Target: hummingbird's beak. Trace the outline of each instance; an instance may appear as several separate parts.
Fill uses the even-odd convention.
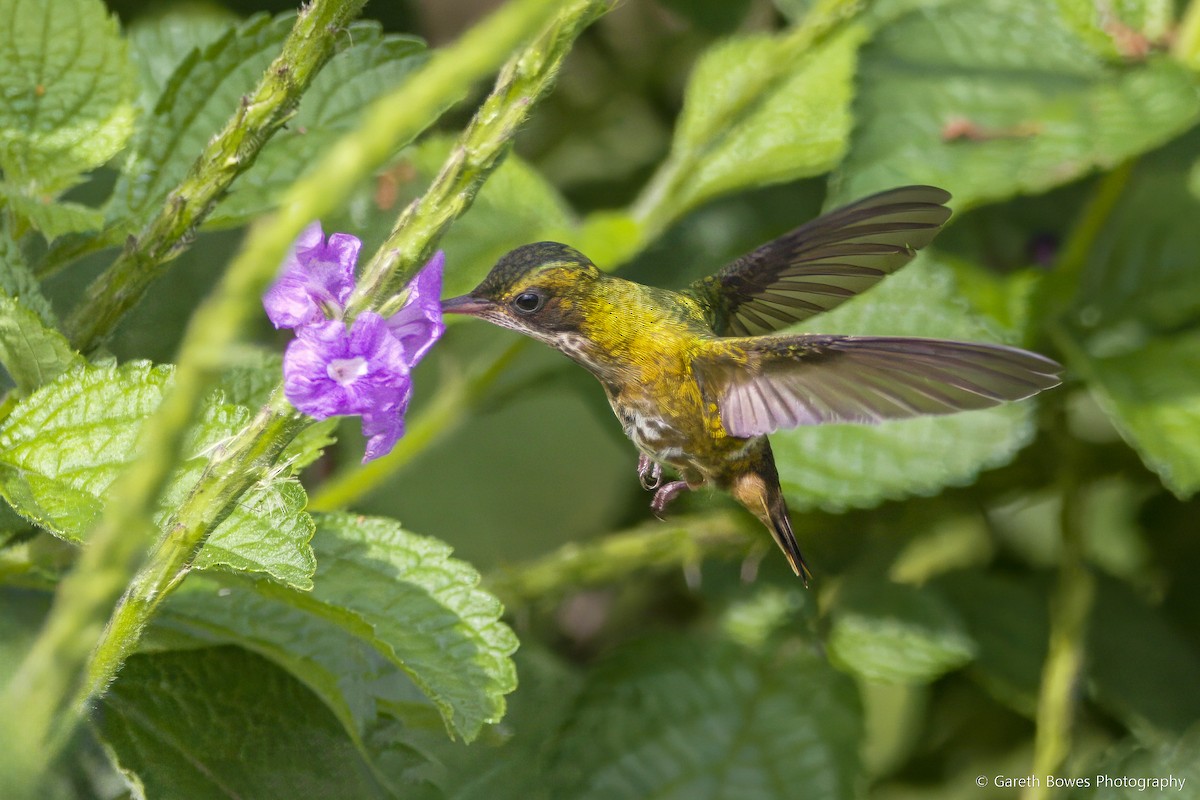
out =
[[[443,313],[454,313],[472,315],[476,315],[487,308],[491,305],[489,301],[478,298],[468,294],[456,297],[442,301],[441,306]]]

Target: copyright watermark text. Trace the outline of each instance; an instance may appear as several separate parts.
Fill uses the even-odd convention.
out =
[[[1188,780],[1174,775],[1156,776],[1135,776],[1099,774],[1084,776],[1031,775],[1016,776],[998,774],[994,775],[980,775],[975,779],[978,787],[1021,788],[1037,787],[1064,788],[1128,788],[1143,792],[1151,791],[1160,792],[1181,792]]]

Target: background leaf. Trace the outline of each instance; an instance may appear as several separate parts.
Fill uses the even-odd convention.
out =
[[[314,162],[342,135],[356,126],[363,110],[377,98],[399,86],[426,58],[424,43],[415,37],[381,34],[379,26],[371,23],[355,23],[345,32],[346,48],[334,55],[316,76],[301,101],[295,117],[268,142],[256,158],[254,169],[240,177],[206,222],[209,227],[244,224],[255,216],[273,208],[277,196],[303,173],[306,166]]]
[[[848,155],[835,174],[830,205],[838,205],[879,190],[909,183],[930,183],[950,190],[958,207],[1046,190],[1164,143],[1195,123],[1200,105],[1193,76],[1177,63],[1159,56],[1129,67],[1108,65],[1070,31],[1056,4],[1037,0],[960,0],[941,4],[934,14],[919,8],[881,28],[861,57],[858,98],[854,107],[857,124]]]
[[[500,602],[477,587],[479,576],[468,564],[449,557],[450,548],[439,541],[406,532],[392,521],[344,514],[317,515],[319,530],[313,541],[318,565],[311,592],[297,592],[275,584],[257,584],[262,598],[245,589],[217,592],[217,597],[186,594],[173,602],[171,618],[217,641],[237,641],[281,662],[324,695],[349,728],[361,732],[374,715],[376,703],[386,698],[395,713],[404,713],[403,690],[392,683],[376,656],[404,672],[436,706],[449,730],[469,741],[477,736],[485,723],[498,721],[504,711],[504,695],[514,690],[516,677],[510,657],[517,639],[500,620]],[[417,722],[428,723],[428,711],[417,708]]]
[[[831,616],[831,625],[826,643],[831,661],[867,681],[885,683],[919,683],[932,681],[947,671],[960,667],[972,660],[977,648],[954,609],[933,590],[877,581],[861,580],[841,586]]]
[[[697,163],[681,184],[674,199],[678,214],[719,194],[823,173],[835,165],[844,154],[851,127],[850,105],[857,51],[865,33],[861,27],[850,27],[798,58],[789,51],[787,38],[759,36],[731,40],[709,51],[694,68],[672,146],[672,157]],[[740,100],[748,83],[779,70],[779,63],[795,62],[747,111],[730,120],[725,100]]]
[[[777,798],[784,787],[804,787],[805,796],[817,800],[857,797],[858,752],[861,722],[854,688],[815,655],[789,648],[758,654],[726,644],[666,637],[628,647],[589,677],[555,749],[553,795],[586,799],[599,797],[722,798]]]
[[[298,800],[337,797],[371,798],[385,797],[334,716],[303,685],[262,658],[233,647],[136,655],[127,661],[118,680],[103,696],[95,725],[120,767],[147,797],[184,796],[197,799],[212,798],[286,796]]]
[[[7,46],[0,66],[0,162],[8,183],[38,187],[41,192],[54,193],[72,184],[80,174],[104,163],[122,148],[134,129],[134,76],[115,20],[100,0],[3,0],[0,4],[0,18],[5,20]]]
[[[0,197],[16,215],[25,220],[44,235],[47,241],[68,233],[81,233],[99,229],[103,223],[103,212],[78,203],[55,201],[42,197],[33,197],[25,194],[4,183],[0,183]]]
[[[131,59],[137,72],[140,88],[138,104],[144,112],[151,112],[176,69],[183,60],[192,56],[193,51],[203,49],[228,32],[238,23],[238,17],[224,9],[206,4],[177,4],[168,11],[159,10],[136,18],[127,31]]]
[[[26,394],[50,382],[66,371],[82,362],[82,358],[73,350],[64,336],[53,329],[46,327],[35,313],[11,297],[0,296],[0,360],[21,393]]]
[[[291,27],[292,16],[283,16],[273,19],[259,15],[228,31],[204,50],[193,50],[179,65],[155,104],[151,115],[141,126],[131,154],[115,186],[107,214],[110,223],[136,223],[145,214],[159,205],[168,191],[184,177],[196,156],[227,120],[242,96],[252,89],[263,71],[277,52]]]
[[[113,368],[85,368],[65,375],[21,402],[0,430],[0,491],[21,515],[69,541],[79,542],[101,512],[106,491],[119,472],[136,457],[136,445],[143,422],[158,406],[170,381],[172,369],[135,363]],[[212,549],[203,548],[197,557],[197,565],[222,566],[266,574],[298,588],[310,588],[314,562],[311,548],[312,522],[303,511],[305,499],[297,484],[279,477],[261,483],[243,496],[211,535]],[[183,466],[176,472],[160,500],[158,522],[163,525],[195,483],[206,464],[211,447],[237,433],[250,420],[248,409],[212,402],[186,440]]]

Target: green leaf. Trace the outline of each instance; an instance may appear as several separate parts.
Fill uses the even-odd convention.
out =
[[[451,548],[438,540],[410,534],[389,520],[341,514],[319,515],[320,530],[313,544],[318,552],[318,569],[311,597],[289,595],[295,602],[356,632],[401,668],[439,708],[448,728],[468,741],[476,737],[484,723],[495,723],[504,715],[504,695],[516,688],[516,675],[509,657],[518,644],[511,630],[499,620],[502,610],[498,600],[477,587],[480,576],[471,566],[450,557]]]
[[[1200,330],[1182,335],[1151,339],[1133,351],[1100,359],[1081,352],[1071,362],[1085,376],[1098,400],[1123,436],[1137,451],[1147,466],[1159,474],[1164,484],[1182,499],[1200,490],[1200,439],[1195,434],[1200,428]]]
[[[515,656],[522,684],[510,698],[510,711],[505,716],[503,727],[508,736],[500,741],[482,741],[469,746],[451,742],[430,743],[433,756],[446,767],[438,781],[447,800],[541,800],[547,797],[549,771],[547,761],[571,710],[581,684],[581,674],[556,656],[538,646],[524,644]]]
[[[1088,636],[1088,668],[1090,693],[1095,701],[1143,737],[1173,737],[1181,735],[1200,718],[1200,687],[1194,678],[1200,674],[1200,650],[1192,637],[1172,624],[1162,609],[1149,606],[1124,585],[1112,579],[1102,578],[1098,583]]]
[[[1152,47],[1161,46],[1171,33],[1174,11],[1172,0],[1121,0],[1101,2],[1094,0],[1057,0],[1060,13],[1073,32],[1095,52],[1117,62],[1143,59]]]
[[[1089,251],[1075,294],[1068,321],[1092,349],[1105,356],[1145,335],[1171,332],[1200,321],[1200,270],[1196,270],[1196,253],[1200,251],[1200,227],[1193,224],[1200,215],[1200,200],[1188,190],[1186,170],[1182,168],[1200,149],[1200,132],[1193,132],[1139,161]]]
[[[1048,592],[1046,587],[1037,583],[975,570],[966,570],[936,577],[932,583],[950,602],[965,623],[970,636],[977,643],[977,656],[969,670],[994,697],[1017,711],[1030,717],[1035,713],[1042,666],[1046,654],[1049,635]]]
[[[443,293],[448,296],[467,292],[475,286],[503,254],[518,246],[542,239],[567,239],[576,224],[566,203],[554,187],[526,162],[511,153],[492,174],[477,195],[471,207],[449,230],[440,243],[450,266],[446,272]],[[402,180],[390,202],[380,203],[382,192],[377,192],[368,205],[361,203],[355,214],[360,227],[370,227],[364,238],[384,238],[394,224],[399,205],[415,198],[440,170],[453,145],[451,137],[434,136],[425,139],[406,151],[400,165],[387,177],[388,181]]]
[[[784,491],[795,508],[829,508],[865,507],[910,494],[931,494],[947,486],[968,484],[982,470],[1008,462],[1033,436],[1033,402],[1025,401],[985,410],[868,425],[820,425],[782,432],[771,437]],[[805,327],[814,332],[914,336],[980,341],[995,339],[994,328],[973,315],[958,294],[951,270],[924,256],[874,289],[813,320]]]
[[[945,673],[971,662],[976,652],[976,644],[951,606],[933,589],[912,587],[883,581],[860,579],[840,588],[832,613],[827,645],[831,661],[867,681],[892,684],[918,684],[931,682]]]
[[[449,730],[469,741],[476,737],[484,724],[498,721],[504,712],[504,695],[516,687],[516,675],[509,655],[516,649],[516,637],[500,620],[501,606],[495,598],[477,587],[480,575],[466,563],[450,558],[450,548],[439,541],[406,532],[389,520],[341,514],[317,515],[319,529],[313,543],[318,555],[318,568],[311,592],[292,591],[277,584],[231,585],[214,592],[209,584],[199,583],[170,601],[163,626],[204,641],[233,642],[254,649],[292,671],[322,696],[357,739],[372,725],[382,705],[411,724],[428,726],[430,704],[413,696],[409,680],[430,699]]]
[[[136,784],[139,797],[186,797],[190,800],[283,797],[299,800],[337,797],[368,798],[385,796],[334,716],[302,684],[264,659],[237,648],[227,647],[132,656],[99,704],[93,723],[123,772]]]
[[[797,57],[789,37],[760,35],[731,39],[709,50],[698,63],[690,80],[672,148],[671,159],[696,165],[680,181],[670,201],[676,216],[718,195],[744,189],[824,173],[837,164],[846,149],[852,122],[850,110],[858,49],[866,30],[856,25],[841,32],[809,52]],[[740,106],[767,74],[775,79],[746,109]]]
[[[202,50],[193,50],[175,71],[149,117],[142,125],[131,156],[115,186],[107,217],[111,223],[135,223],[145,214],[160,204],[168,191],[184,177],[196,156],[236,109],[241,97],[252,89],[281,46],[292,25],[292,15],[285,15],[274,19],[256,15]]]
[[[172,75],[184,59],[192,56],[193,51],[205,48],[224,35],[240,21],[236,15],[224,9],[206,4],[174,4],[166,9],[149,9],[135,18],[127,32],[131,59],[137,72],[141,89],[138,103],[144,112],[150,112],[166,87]]]
[[[26,307],[34,311],[45,326],[54,328],[58,325],[57,318],[49,302],[42,293],[41,285],[29,268],[20,247],[14,242],[7,231],[0,229],[0,292],[19,301]]]
[[[1075,790],[1070,796],[1071,800],[1142,800],[1147,797],[1190,797],[1195,795],[1195,787],[1200,785],[1200,724],[1192,726],[1183,736],[1158,739],[1147,743],[1129,739],[1113,747],[1086,772],[1091,779],[1089,787]]]
[[[1130,67],[1107,64],[1070,31],[1055,3],[1038,0],[964,0],[942,4],[934,14],[920,7],[883,27],[861,55],[860,90],[854,110],[857,123],[850,150],[833,179],[832,206],[882,189],[909,183],[929,183],[949,189],[960,207],[1043,191],[1158,146],[1195,123],[1200,104],[1193,76],[1179,63],[1159,56]]]
[[[0,63],[0,167],[9,183],[37,187],[39,192],[54,193],[70,185],[82,173],[104,163],[124,146],[134,128],[133,73],[117,23],[100,0],[0,0],[0,19],[4,20],[6,48]]]
[[[274,391],[280,386],[282,378],[282,357],[278,352],[259,347],[244,347],[229,357],[231,365],[222,375],[217,386],[229,402],[256,410],[266,404]],[[280,463],[286,463],[293,473],[297,473],[318,459],[325,449],[336,442],[336,432],[341,419],[335,417],[309,424],[299,432],[280,457]]]
[[[34,393],[19,404],[0,429],[0,492],[22,516],[69,541],[79,542],[101,513],[107,490],[118,474],[136,458],[136,447],[142,424],[155,411],[170,383],[172,369],[140,362],[114,367],[77,369]],[[315,564],[309,542],[314,526],[303,510],[305,498],[297,483],[281,477],[265,480],[244,495],[215,530],[195,561],[200,566],[224,566],[267,575],[302,589],[309,588]],[[248,410],[211,401],[187,437],[183,459],[159,501],[158,522],[164,525],[201,475],[212,449],[242,429],[251,418]]]
[[[0,197],[16,215],[26,220],[49,240],[70,233],[78,233],[97,230],[103,225],[103,214],[100,210],[72,202],[53,201],[45,197],[36,197],[30,196],[5,183],[0,183]]]
[[[27,394],[52,381],[71,368],[83,363],[82,357],[72,349],[65,337],[56,330],[45,326],[36,313],[11,297],[0,296],[0,361],[22,394]]]
[[[349,47],[333,56],[317,75],[301,100],[296,116],[266,144],[255,160],[254,169],[241,176],[207,221],[208,226],[229,226],[241,224],[273,207],[279,195],[340,136],[357,126],[362,113],[375,99],[399,86],[427,57],[423,42],[415,37],[382,34],[377,23],[355,23],[345,33]]]
[[[178,647],[182,644],[236,644],[270,659],[306,684],[332,711],[359,746],[386,706],[390,709],[401,708],[408,712],[400,715],[407,724],[428,724],[429,716],[440,731],[443,727],[436,709],[416,689],[404,672],[355,630],[330,617],[315,614],[290,602],[288,597],[265,593],[255,584],[213,576],[198,575],[191,578],[168,598],[150,633],[150,646]]]
[[[567,724],[554,747],[551,796],[580,799],[620,797],[774,799],[791,793],[783,787],[801,787],[807,800],[858,797],[861,714],[852,682],[830,669],[823,659],[792,644],[761,654],[724,643],[670,637],[628,645],[591,673]]]

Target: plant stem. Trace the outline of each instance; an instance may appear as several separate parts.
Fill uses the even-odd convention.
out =
[[[486,585],[509,609],[532,602],[555,598],[570,590],[624,580],[638,570],[677,568],[699,563],[706,555],[744,556],[763,545],[763,540],[749,523],[750,517],[739,510],[705,515],[683,516],[649,523],[584,544],[569,544],[548,555],[523,565],[500,569],[486,577]]]
[[[204,148],[181,183],[169,193],[157,215],[123,251],[112,264],[90,284],[83,299],[66,323],[67,335],[78,350],[87,353],[108,337],[126,312],[139,302],[151,284],[166,271],[166,265],[185,249],[195,230],[238,176],[248,169],[271,136],[292,116],[305,89],[334,52],[337,39],[367,0],[317,0],[302,9],[278,56],[265,71],[257,87],[245,97],[220,132]]]
[[[550,0],[518,0],[507,5],[433,57],[402,87],[372,104],[361,127],[336,143],[314,170],[288,190],[277,214],[257,222],[212,295],[198,308],[185,333],[173,389],[142,429],[139,459],[115,480],[102,518],[89,534],[75,571],[62,581],[44,628],[0,698],[0,772],[6,775],[8,797],[35,797],[38,780],[78,720],[80,705],[71,701],[80,693],[102,688],[110,682],[160,597],[152,593],[179,576],[227,506],[256,479],[255,465],[231,458],[205,471],[189,499],[189,523],[171,528],[146,571],[134,577],[137,565],[155,533],[150,521],[153,504],[171,474],[184,432],[221,368],[230,346],[258,306],[261,295],[303,226],[340,205],[356,184],[433,121],[446,105],[446,98],[460,97],[479,77],[495,69],[512,49],[535,32],[556,4]],[[241,458],[278,451],[294,431],[288,422],[294,412],[269,406],[238,439],[257,443],[241,452]],[[131,582],[146,595],[128,596],[107,630],[103,623],[114,601]],[[99,656],[85,677],[84,665],[94,646]]]
[[[1177,28],[1171,48],[1171,52],[1174,57],[1193,70],[1200,71],[1200,0],[1191,0],[1188,5]]]
[[[506,349],[480,372],[466,379],[452,377],[445,381],[424,411],[410,423],[404,436],[389,454],[365,464],[357,464],[325,481],[310,498],[309,510],[326,511],[347,507],[377,488],[435,442],[456,428],[465,418],[528,343],[528,339],[519,339]]]
[[[280,453],[307,424],[306,420],[288,404],[278,386],[269,401],[259,412],[256,419],[213,457],[195,488],[171,517],[166,526],[168,533],[160,539],[125,591],[88,662],[84,679],[76,698],[80,711],[89,698],[103,693],[127,657],[133,652],[153,612],[169,591],[180,581],[208,535],[220,522],[247,488],[256,482],[268,478]]]
[[[1033,773],[1041,776],[1057,774],[1070,753],[1078,689],[1084,666],[1088,620],[1091,612],[1095,580],[1087,567],[1082,516],[1083,465],[1079,463],[1078,444],[1068,432],[1065,395],[1061,392],[1051,396],[1057,400],[1056,417],[1050,427],[1057,435],[1059,489],[1063,505],[1060,517],[1061,555],[1057,585],[1051,601],[1049,644],[1038,697],[1033,762]],[[1034,318],[1042,321],[1043,331],[1076,373],[1087,378],[1089,360],[1072,334],[1066,318],[1096,240],[1105,227],[1132,173],[1132,162],[1127,162],[1103,176],[1075,225],[1053,273],[1043,282],[1034,301]],[[1045,800],[1054,794],[1054,789],[1044,785],[1029,787],[1022,796],[1027,800]]]
[[[1051,623],[1048,653],[1043,668],[1036,715],[1037,726],[1034,743],[1033,774],[1041,776],[1059,774],[1071,748],[1073,723],[1086,652],[1087,627],[1092,605],[1095,581],[1085,563],[1081,484],[1073,455],[1075,444],[1064,431],[1060,436],[1064,454],[1059,475],[1062,504],[1060,523],[1062,545],[1058,581],[1051,603]],[[1045,800],[1054,795],[1054,789],[1042,782],[1025,790],[1025,800]],[[1066,431],[1066,420],[1061,418],[1057,430]]]
[[[427,192],[403,210],[391,233],[366,266],[347,307],[351,315],[370,308],[386,316],[399,307],[403,297],[395,296],[434,252],[435,245],[449,225],[469,208],[481,186],[510,150],[516,133],[531,109],[552,86],[563,61],[580,31],[610,8],[615,0],[578,0],[564,4],[534,43],[504,66],[493,89],[462,134]]]

